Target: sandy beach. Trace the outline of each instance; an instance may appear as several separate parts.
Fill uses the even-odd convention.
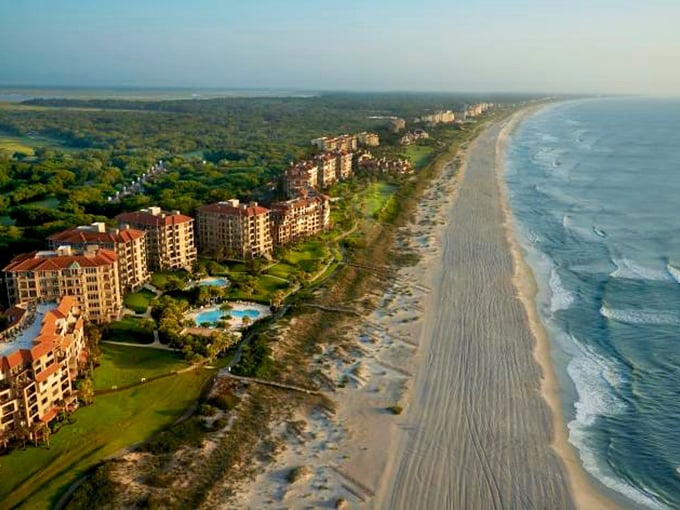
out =
[[[338,386],[332,397],[336,404],[336,413],[306,413],[276,426],[284,449],[274,462],[261,466],[259,475],[229,505],[252,508],[350,507],[403,509],[580,508],[614,508],[592,486],[569,443],[561,412],[558,389],[550,358],[550,344],[537,315],[534,303],[535,283],[514,239],[503,177],[505,143],[513,129],[529,111],[524,111],[487,129],[436,178],[421,201],[413,224],[399,232],[400,244],[417,249],[421,255],[418,265],[402,268],[385,293],[375,297],[378,306],[371,316],[347,332],[356,347],[346,352],[329,343],[315,360],[318,369]],[[291,482],[290,472],[301,468],[302,475]]]

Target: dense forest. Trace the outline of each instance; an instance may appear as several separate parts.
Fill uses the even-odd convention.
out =
[[[34,99],[18,105],[0,105],[0,135],[20,137],[29,148],[33,139],[48,137],[59,142],[59,147],[36,147],[29,151],[0,151],[0,263],[4,264],[17,253],[43,247],[45,236],[60,229],[113,217],[120,212],[154,204],[192,214],[200,204],[234,197],[249,199],[275,195],[279,176],[286,165],[311,153],[310,140],[315,137],[370,129],[378,131],[383,139],[393,137],[386,129],[387,117],[398,116],[410,120],[417,116],[440,109],[456,109],[478,100],[516,102],[527,98],[518,96],[488,97],[468,97],[439,94],[330,94],[304,98],[228,98],[203,100],[149,101],[114,100]],[[126,196],[118,201],[108,199],[134,182],[158,160],[165,160],[165,171],[144,185],[142,193]]]

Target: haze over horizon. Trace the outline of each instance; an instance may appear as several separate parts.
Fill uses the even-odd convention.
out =
[[[675,28],[680,15],[680,2],[668,0],[574,0],[567,5],[556,0],[521,0],[510,5],[500,0],[463,1],[428,0],[418,3],[382,0],[366,3],[354,0],[337,3],[302,0],[287,2],[260,0],[249,4],[215,0],[197,0],[190,6],[179,0],[138,2],[123,0],[99,6],[83,0],[3,2],[0,8],[0,86],[86,86],[261,88],[309,90],[530,92],[553,93],[625,93],[659,95],[680,95],[680,68],[672,64],[680,59],[680,35]]]

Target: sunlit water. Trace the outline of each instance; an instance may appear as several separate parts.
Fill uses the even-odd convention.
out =
[[[515,134],[508,149],[507,178],[519,237],[539,285],[538,308],[553,340],[558,373],[563,383],[564,404],[569,426],[569,439],[577,448],[586,470],[603,484],[629,499],[633,508],[680,508],[680,101],[627,98],[567,102],[551,106],[526,120]]]

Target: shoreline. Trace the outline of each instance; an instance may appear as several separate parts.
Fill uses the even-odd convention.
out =
[[[536,300],[538,289],[533,271],[524,258],[522,250],[515,234],[515,221],[509,200],[507,184],[505,180],[506,164],[505,152],[514,132],[526,118],[538,112],[544,106],[527,108],[514,114],[503,127],[496,142],[496,168],[507,241],[513,261],[513,285],[526,312],[529,327],[535,340],[533,355],[542,372],[541,383],[541,396],[548,405],[553,419],[552,447],[561,459],[567,471],[571,496],[578,509],[616,509],[620,508],[617,504],[595,488],[588,474],[582,465],[574,446],[568,440],[568,428],[562,409],[562,402],[559,383],[551,355],[552,344],[546,329],[539,315]]]
[[[349,508],[471,508],[522,507],[529,502],[542,503],[544,508],[617,508],[616,504],[596,490],[569,442],[560,404],[559,386],[552,363],[550,341],[536,312],[534,275],[523,259],[521,249],[514,236],[512,215],[507,198],[504,149],[516,125],[543,106],[532,106],[490,124],[446,163],[420,198],[414,221],[397,232],[397,246],[417,250],[421,258],[416,265],[399,268],[395,280],[384,290],[371,295],[377,304],[375,310],[345,332],[352,347],[322,344],[322,352],[314,357],[313,365],[337,387],[331,397],[336,407],[335,414],[307,410],[274,424],[274,435],[283,444],[274,462],[258,464],[258,477],[241,486],[227,507],[257,508],[278,505]],[[494,239],[491,251],[505,252],[497,277],[502,279],[492,293],[503,295],[513,343],[507,346],[497,340],[479,352],[438,352],[442,345],[441,326],[441,293],[466,295],[466,287],[441,283],[452,265],[444,257],[452,245],[450,224],[462,227],[462,220],[450,221],[461,199],[471,206],[464,187],[472,157],[474,169],[469,177],[477,180],[481,156],[486,164],[485,186],[497,187],[492,198]],[[419,436],[427,444],[415,459],[404,461],[405,454],[413,454],[413,440]],[[462,388],[428,403],[430,393],[441,393],[440,387]],[[483,393],[501,394],[491,406],[476,400]],[[499,351],[508,352],[514,366],[504,367]],[[495,320],[480,313],[478,329]],[[446,324],[442,330],[453,333],[465,324]],[[438,458],[440,447],[435,443],[446,440],[447,454]],[[448,359],[448,365],[437,372],[432,365]],[[491,331],[492,335],[506,335],[503,326]],[[485,342],[484,334],[472,330],[480,344]],[[441,408],[446,408],[448,415],[433,418]],[[474,290],[467,289],[467,300],[477,297]],[[524,446],[511,453],[516,442]],[[500,376],[495,373],[504,369],[510,372]],[[451,413],[448,407],[463,406]],[[475,228],[486,227],[485,219]]]

